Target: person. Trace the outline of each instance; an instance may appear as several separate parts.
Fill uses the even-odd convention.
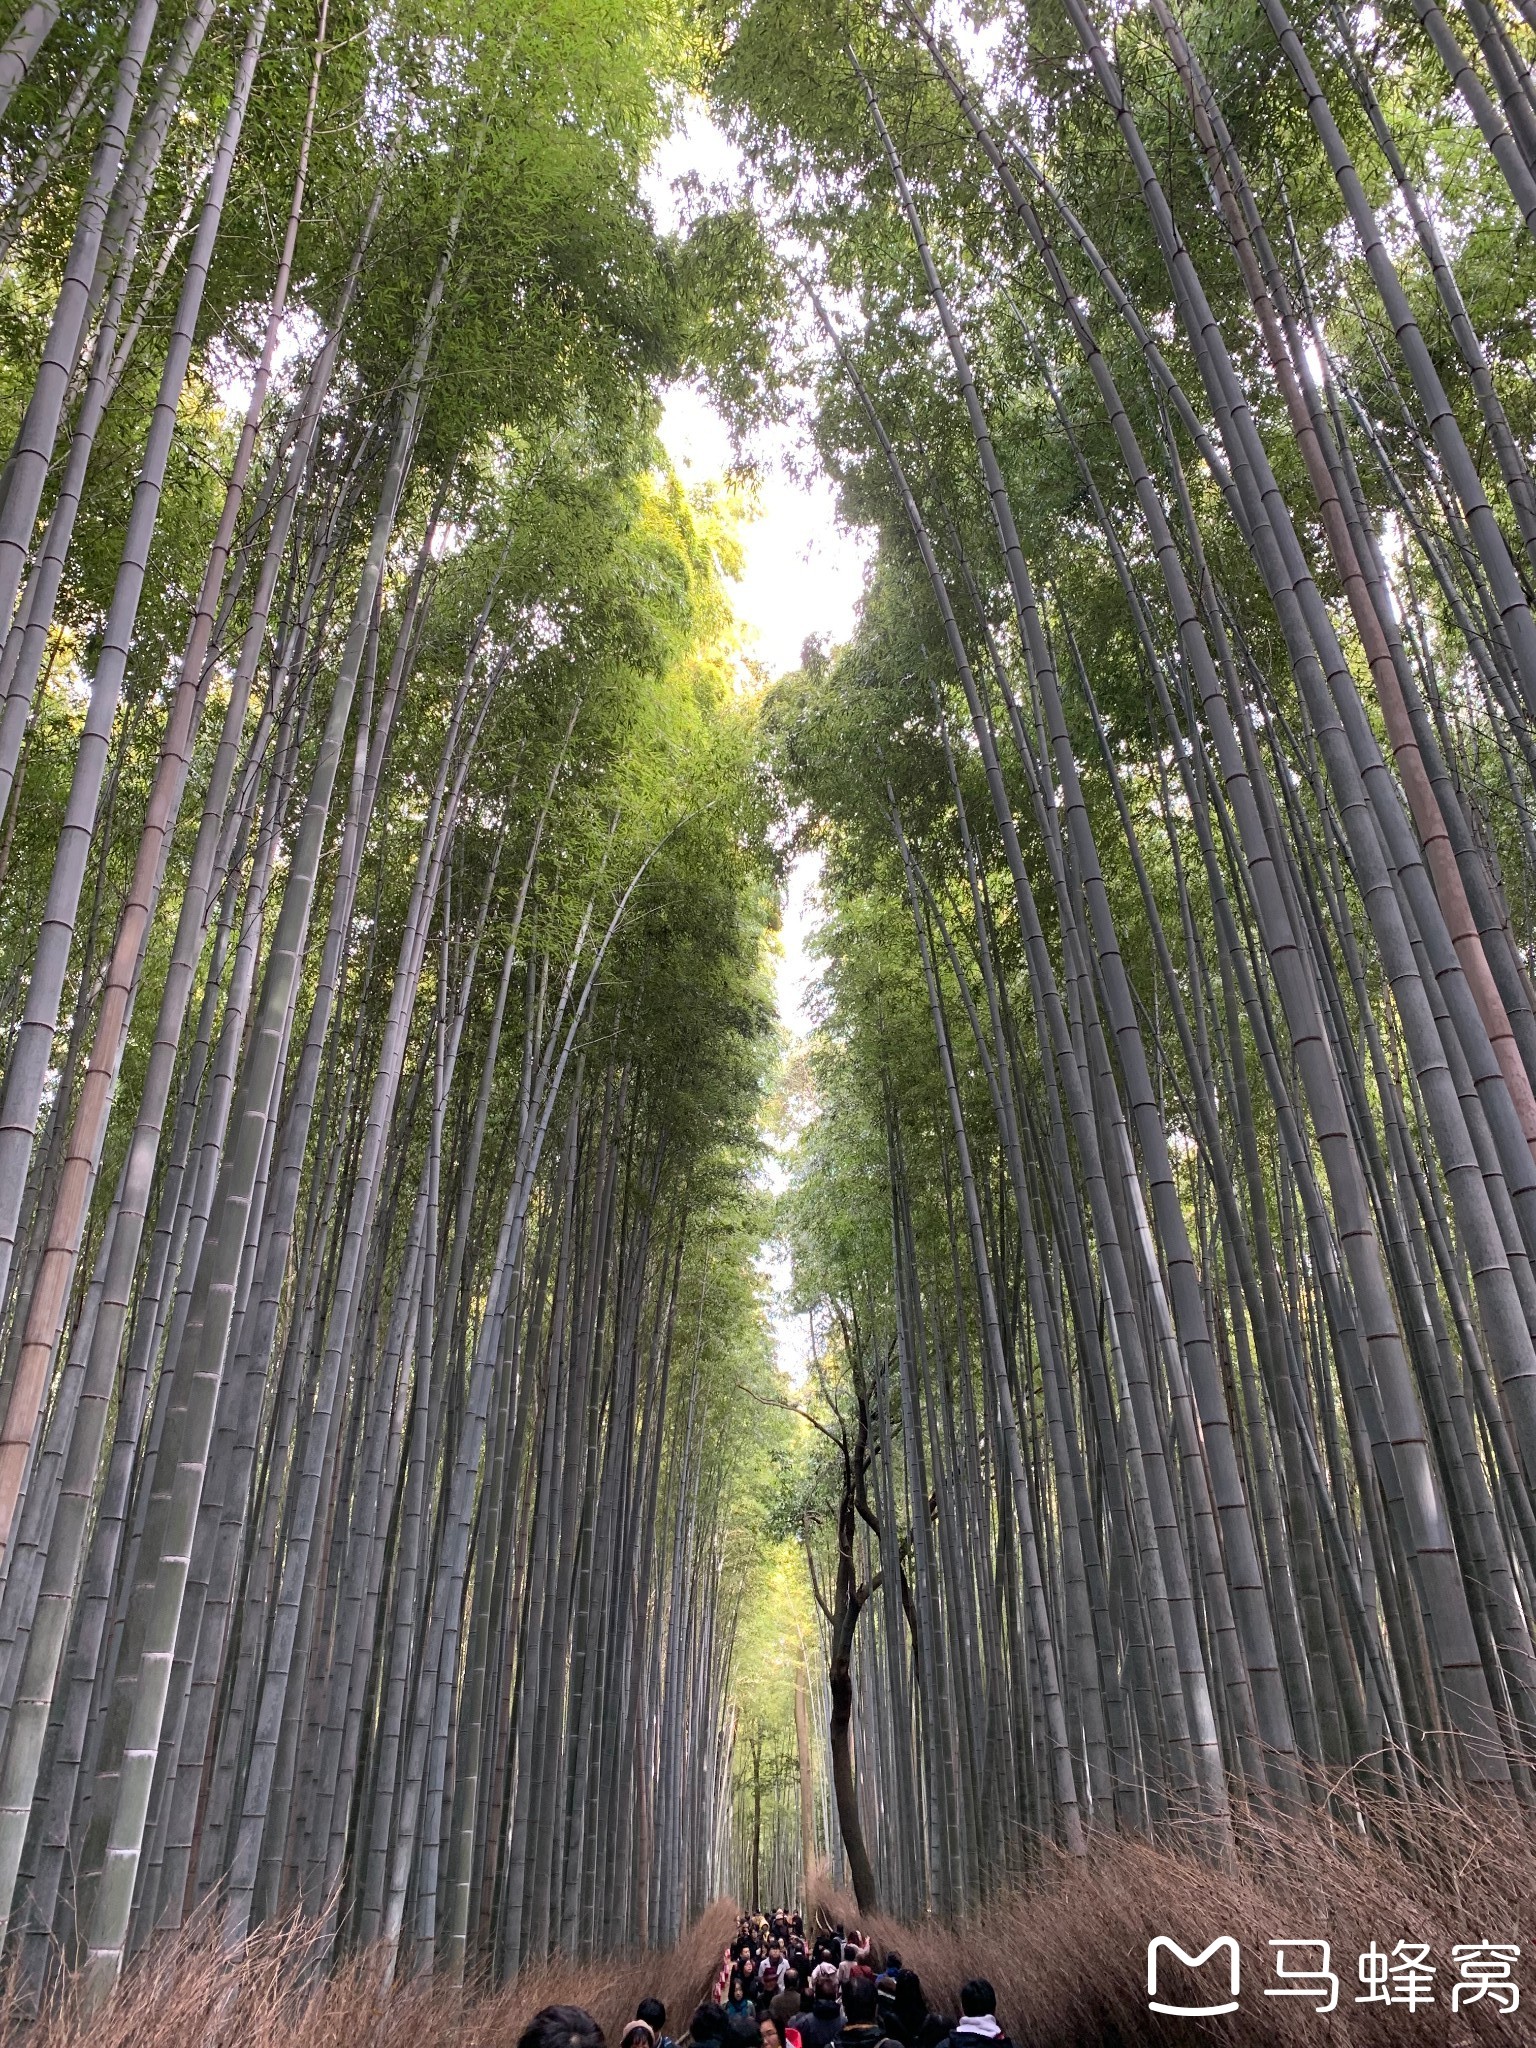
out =
[[[748,2020],[756,2027],[756,2009],[753,2001],[748,1994],[745,1976],[741,1968],[732,1973],[724,2011],[728,2020]]]
[[[642,2020],[636,2019],[627,2024],[620,2038],[619,2048],[655,2048],[656,2036],[649,2024]]]
[[[811,2002],[807,2009],[796,2016],[792,2023],[801,2036],[803,2048],[828,2048],[840,2029],[842,2016],[838,2001],[838,1974],[836,1965],[823,1961],[812,1973],[810,1982]]]
[[[895,2011],[894,2002],[896,1974],[900,1967],[900,1957],[893,1951],[886,1959],[885,1967],[877,1974],[875,1981],[877,2012],[882,2027],[887,2034],[894,2032]]]
[[[928,2008],[919,1977],[915,1971],[898,1966],[891,2001],[891,2016],[885,2023],[887,2033],[894,2036],[909,2048],[916,2048],[928,2015]]]
[[[653,2035],[656,2048],[676,2048],[676,2042],[665,2032],[666,2008],[662,2001],[653,1997],[641,1998],[636,2008],[635,2018],[649,2026]]]
[[[881,2048],[883,2032],[878,2020],[875,1981],[871,1973],[855,1965],[842,1987],[843,2025],[836,2039],[836,2048]]]
[[[687,2039],[693,2048],[701,2048],[701,2044],[726,2041],[729,2023],[725,2012],[721,2005],[713,2001],[706,2001],[696,2008],[690,2020]]]
[[[807,1978],[803,1970],[791,1968],[785,1978],[783,1986],[769,2002],[768,2012],[781,2030],[790,2025],[806,2004]]]
[[[552,2005],[537,2010],[519,2037],[518,2048],[605,2048],[605,2037],[599,2024],[592,2014],[576,2006]]]
[[[949,2035],[950,2048],[987,2048],[987,2044],[995,2044],[995,2048],[1013,2048],[996,2017],[996,1994],[989,1980],[977,1976],[963,1984],[960,1993],[961,2015]]]

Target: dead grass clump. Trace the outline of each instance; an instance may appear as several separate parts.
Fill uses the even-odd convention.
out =
[[[537,2009],[551,2003],[582,2005],[598,2018],[610,2043],[615,2043],[640,1997],[659,1996],[667,2007],[670,2031],[681,2033],[695,2004],[704,1996],[737,1920],[734,1904],[720,1900],[701,1916],[671,1951],[622,1954],[596,1962],[551,1961],[527,1970],[498,1991],[459,1990],[436,1979],[386,1980],[379,1955],[365,1953],[326,1975],[317,1968],[315,1925],[294,1921],[260,1930],[233,1952],[222,1947],[212,1924],[199,1925],[161,1939],[127,1971],[107,2005],[87,2020],[81,2008],[78,1980],[66,1980],[43,2013],[30,2017],[12,2010],[0,2017],[0,2039],[7,2048],[511,2048]]]
[[[1536,1912],[1536,1848],[1513,1804],[1477,1809],[1426,1796],[1409,1815],[1378,1810],[1370,1827],[1248,1824],[1232,1865],[1214,1866],[1191,1853],[1136,1841],[1104,1842],[1080,1868],[1059,1856],[1046,1878],[955,1924],[908,1925],[859,1915],[852,1897],[825,1891],[814,1901],[818,1912],[870,1933],[918,1972],[931,2007],[954,2013],[965,1978],[985,1975],[997,1990],[1000,2021],[1020,2048],[1219,2048],[1313,2048],[1329,2042],[1369,2048],[1473,2048],[1473,2044],[1536,2041],[1536,1944],[1523,1939]],[[1174,2018],[1148,2012],[1147,1943],[1161,1933],[1196,1955],[1216,1936],[1231,1935],[1241,1944],[1242,1976],[1238,2013],[1223,2018]],[[1452,2015],[1453,1944],[1520,1943],[1521,2008],[1509,2018],[1488,1997]],[[1358,1958],[1374,1943],[1389,1954],[1398,1942],[1427,1943],[1435,1968],[1430,2006],[1359,2002]],[[1323,2017],[1310,1999],[1265,1996],[1276,1983],[1271,1941],[1328,1940],[1339,1987],[1337,2010]],[[1193,1975],[1173,1966],[1159,1971],[1159,1995],[1167,2002],[1196,2004],[1218,1999],[1219,1963]],[[1316,1968],[1318,1951],[1292,1953],[1291,1970]]]

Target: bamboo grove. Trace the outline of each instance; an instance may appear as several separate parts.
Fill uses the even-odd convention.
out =
[[[15,12],[0,54],[5,464],[0,494],[3,649],[0,1174],[0,1916],[10,1988],[29,1998],[66,1962],[98,1997],[154,1932],[212,1912],[230,1943],[260,1920],[302,1911],[334,1952],[378,1943],[394,1969],[505,1974],[546,1953],[670,1939],[721,1888],[735,1448],[718,1423],[729,1388],[766,1368],[751,1282],[753,1133],[770,1015],[759,961],[773,883],[721,572],[733,552],[729,506],[687,499],[653,440],[659,380],[718,368],[745,390],[754,345],[714,305],[728,282],[750,298],[753,237],[725,216],[659,237],[637,182],[691,58],[679,26],[626,7],[142,1],[61,11],[55,1]]]
[[[1535,25],[1523,3],[1319,5],[1288,16],[1283,0],[982,10],[960,36],[905,2],[835,9],[764,0],[721,15],[718,89],[793,269],[820,450],[880,548],[856,637],[779,684],[765,713],[784,804],[823,866],[825,1014],[808,1056],[809,1119],[784,1226],[819,1342],[802,1399],[809,1450],[787,1482],[779,1525],[804,1543],[822,1632],[840,1832],[861,1909],[949,1912],[1111,1832],[1146,1832],[1228,1857],[1248,1816],[1344,1826],[1422,1792],[1532,1805],[1536,1615],[1536,1022],[1531,975],[1536,561],[1530,407]]]
[[[825,1850],[869,1908],[946,1913],[1119,1833],[1230,1856],[1249,1822],[1355,1830],[1430,1792],[1527,1813],[1536,1797],[1536,404],[1536,15],[1525,0],[1154,0],[925,11],[912,0],[396,0],[13,0],[0,27],[0,1682],[0,1956],[23,2001],[77,1966],[95,2000],[159,1931],[306,1916],[325,1956],[371,1951],[396,1973],[505,1977],[549,1954],[668,1942],[719,1891],[792,1887]],[[752,700],[725,589],[738,547],[729,497],[682,487],[655,438],[662,387],[702,380],[739,430],[803,397],[847,516],[878,539],[856,634]],[[773,1378],[755,1260],[768,1224],[759,1143],[774,1054],[765,955],[783,852],[822,860],[824,1014],[788,1085],[801,1124],[779,1222],[815,1341],[803,1386]],[[740,196],[691,191],[678,233],[659,233],[641,180],[687,93],[703,91],[743,152]]]

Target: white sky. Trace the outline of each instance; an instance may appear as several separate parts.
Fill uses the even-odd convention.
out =
[[[862,591],[867,544],[836,523],[833,485],[822,473],[808,478],[790,473],[790,462],[804,463],[810,451],[793,428],[777,428],[757,435],[751,450],[759,465],[757,515],[744,529],[744,570],[733,591],[734,606],[746,629],[746,652],[763,662],[771,679],[797,667],[804,640],[813,633],[827,634],[834,642],[850,637]],[[667,392],[660,435],[674,464],[687,484],[721,479],[732,461],[729,430],[707,394],[689,385],[676,383]]]
[[[744,570],[733,592],[736,611],[746,630],[746,652],[763,663],[771,680],[798,666],[802,643],[813,633],[843,641],[852,633],[870,551],[869,539],[837,525],[833,485],[815,466],[814,452],[801,428],[793,425],[763,431],[747,447],[757,467],[757,516],[744,528]],[[702,202],[718,204],[743,187],[741,155],[698,100],[690,100],[676,132],[662,143],[643,179],[643,188],[663,229],[680,229]],[[704,483],[724,478],[733,457],[729,431],[717,408],[701,387],[679,382],[666,391],[660,437],[686,483]]]
[[[833,486],[814,466],[814,454],[802,431],[790,425],[761,434],[747,449],[759,469],[756,514],[742,530],[743,568],[732,592],[748,655],[761,662],[771,681],[798,666],[802,644],[813,634],[840,643],[852,635],[872,547],[871,537],[838,525]],[[700,102],[692,101],[676,132],[659,147],[643,186],[662,228],[678,228],[698,201],[694,180],[715,203],[741,185],[740,155]],[[817,921],[816,859],[802,856],[792,864],[783,901],[782,951],[775,970],[779,1018],[793,1040],[802,1039],[811,1028],[806,999],[816,974],[806,946]],[[670,458],[688,485],[722,480],[733,457],[729,428],[706,393],[692,385],[676,384],[666,393],[660,434]],[[787,1253],[767,1245],[760,1263],[773,1295],[771,1314],[778,1362],[795,1383],[803,1378],[809,1350],[808,1320],[789,1316],[785,1294],[792,1276]],[[769,1186],[783,1186],[784,1168],[770,1160]]]

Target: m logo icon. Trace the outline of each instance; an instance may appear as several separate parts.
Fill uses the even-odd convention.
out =
[[[1240,1950],[1234,1937],[1218,1937],[1198,1954],[1189,1954],[1169,1937],[1160,1934],[1149,1943],[1147,1953],[1147,1984],[1150,2011],[1176,2016],[1214,2016],[1237,2011],[1240,1985]],[[1200,1968],[1225,1949],[1230,1957],[1230,1988],[1226,2002],[1198,2005],[1173,2004],[1159,2001],[1156,1995],[1158,1988],[1158,1955],[1165,1950],[1173,1958],[1193,1971]]]

